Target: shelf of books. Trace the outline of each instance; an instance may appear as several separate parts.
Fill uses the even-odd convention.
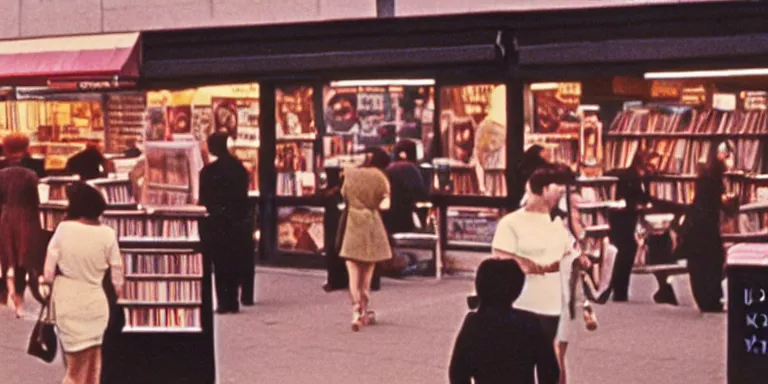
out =
[[[128,209],[136,207],[137,203],[135,197],[131,181],[128,177],[122,176],[115,177],[94,179],[88,181],[88,183],[99,191],[104,197],[109,209]]]
[[[215,371],[211,263],[201,251],[198,221],[205,216],[205,209],[197,206],[180,206],[165,208],[144,208],[134,211],[106,211],[102,221],[117,231],[125,272],[125,282],[123,294],[114,310],[121,314],[122,321],[113,324],[112,337],[105,340],[105,346],[114,357],[110,370],[112,383],[124,383],[139,382],[146,377],[197,383],[211,383]]]
[[[106,95],[106,111],[105,116],[107,131],[105,149],[107,153],[121,153],[127,149],[129,141],[134,140],[139,142],[143,141],[143,137],[145,126],[146,94],[142,92],[122,92],[118,93],[110,93]]]
[[[202,332],[202,299],[203,259],[202,254],[192,249],[135,249],[121,249],[125,268],[125,283],[123,296],[117,303],[123,307],[126,323],[123,332]]]

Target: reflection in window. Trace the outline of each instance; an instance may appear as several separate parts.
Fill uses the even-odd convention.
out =
[[[324,88],[323,97],[324,120],[327,134],[323,141],[324,151],[327,164],[350,162],[355,163],[355,158],[348,156],[369,147],[378,146],[390,152],[397,141],[406,139],[416,142],[421,159],[428,150],[432,137],[432,131],[434,103],[432,80],[416,80],[408,82],[383,80],[379,82],[344,82],[334,83]]]
[[[314,194],[317,189],[317,170],[320,157],[315,152],[316,130],[313,99],[313,88],[309,86],[296,86],[292,87],[281,87],[276,90],[276,153],[275,164],[277,175],[277,194],[285,196],[305,196]]]
[[[443,192],[465,195],[507,196],[504,172],[506,165],[506,85],[482,84],[470,85],[446,87],[442,88],[440,97],[441,107],[440,125],[442,152],[447,158],[436,163],[439,173],[448,173],[438,177],[438,188]]]

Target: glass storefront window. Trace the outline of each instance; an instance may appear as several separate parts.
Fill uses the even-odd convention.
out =
[[[438,190],[463,195],[506,196],[507,192],[504,171],[506,167],[506,136],[507,132],[506,97],[506,86],[502,84],[472,84],[468,85],[442,87],[440,93],[441,112],[440,125],[443,158],[436,162]]]
[[[277,175],[277,194],[284,196],[305,196],[315,194],[318,188],[318,169],[321,158],[315,151],[317,134],[316,130],[313,97],[314,93],[312,86],[295,86],[293,87],[281,87],[276,90],[276,153],[275,164]]]
[[[409,140],[417,143],[417,160],[423,160],[428,154],[433,135],[434,89],[432,80],[381,80],[379,81],[349,81],[333,82],[323,90],[323,106],[326,135],[323,139],[323,151],[327,164],[342,164],[346,161],[355,162],[355,157],[351,155],[369,147],[378,146],[390,152],[396,143],[402,140]]]

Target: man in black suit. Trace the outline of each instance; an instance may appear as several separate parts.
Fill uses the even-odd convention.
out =
[[[616,195],[616,200],[623,200],[627,203],[625,208],[613,211],[610,215],[610,241],[619,249],[616,257],[612,279],[613,300],[620,302],[627,301],[630,278],[638,246],[635,236],[636,228],[641,212],[651,201],[649,182],[645,177],[647,172],[647,162],[653,154],[639,151],[635,156],[630,167],[618,171],[611,176],[618,176]]]
[[[85,181],[107,176],[107,161],[101,152],[99,140],[89,141],[85,149],[71,157],[66,164],[66,173],[79,175],[81,180]]]
[[[240,301],[243,305],[254,305],[254,269],[253,216],[250,212],[248,197],[249,175],[242,163],[229,152],[227,146],[228,134],[216,132],[207,139],[208,151],[218,159],[203,168],[200,173],[199,203],[205,206],[209,215],[201,224],[200,232],[203,245],[203,252],[207,253],[213,261],[214,265],[216,293],[218,302],[217,314],[239,312],[238,292],[241,288]]]

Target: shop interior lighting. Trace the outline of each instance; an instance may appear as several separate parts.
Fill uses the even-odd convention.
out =
[[[710,70],[666,72],[648,72],[644,74],[644,78],[649,80],[658,79],[683,79],[698,78],[721,77],[732,77],[755,76],[763,76],[768,75],[768,68],[745,68],[743,69],[732,69]]]
[[[434,86],[436,80],[432,79],[384,79],[382,80],[344,80],[331,82],[331,87],[345,87],[368,86]]]
[[[600,106],[598,105],[580,105],[578,108],[578,110],[586,112],[596,112],[600,110]]]
[[[533,91],[556,90],[559,86],[559,83],[553,82],[548,82],[546,83],[532,83],[530,86],[530,90]]]

